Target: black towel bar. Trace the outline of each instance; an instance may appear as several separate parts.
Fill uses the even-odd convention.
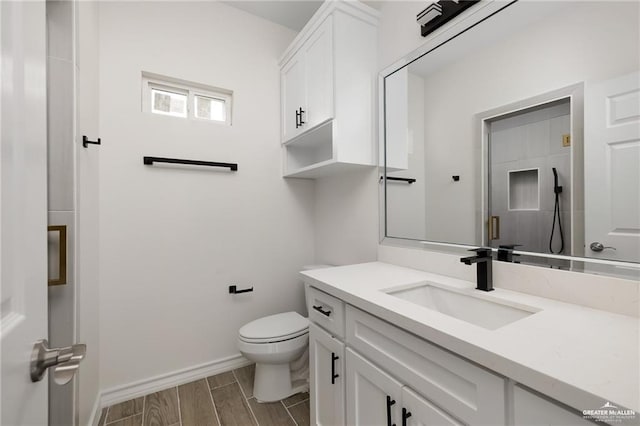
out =
[[[178,159],[173,158],[155,157],[146,156],[142,158],[145,165],[152,165],[155,163],[164,163],[177,164],[194,165],[215,167],[219,167],[228,168],[232,171],[238,171],[238,164],[234,163],[228,163],[214,162],[194,160]]]
[[[414,178],[407,178],[395,177],[391,177],[387,176],[386,179],[386,180],[393,181],[401,181],[406,182],[409,184],[416,182],[416,179]],[[381,176],[379,180],[383,180],[385,176]]]

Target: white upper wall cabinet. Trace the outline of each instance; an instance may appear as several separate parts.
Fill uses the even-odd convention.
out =
[[[283,141],[290,140],[304,132],[333,117],[333,81],[331,17],[327,17],[320,28],[315,31],[294,56],[283,68],[281,72],[282,108],[282,115]]]
[[[375,81],[377,62],[377,29],[379,12],[358,2],[336,0],[325,2],[289,47],[281,59],[281,127],[284,161],[284,176],[313,178],[323,176],[349,168],[375,165],[374,138],[374,119]]]

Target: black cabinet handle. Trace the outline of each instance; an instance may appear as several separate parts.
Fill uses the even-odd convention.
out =
[[[339,377],[339,374],[336,374],[335,371],[335,361],[339,360],[339,358],[336,354],[332,352],[332,359],[331,364],[332,362],[331,369],[331,384],[335,384],[335,379]]]
[[[323,310],[322,306],[313,306],[313,309],[326,316],[329,317],[331,313],[331,311],[327,311]]]
[[[300,106],[299,110],[300,124],[301,127],[304,123],[305,125],[305,121],[303,121],[303,115],[305,112]]]
[[[411,418],[412,413],[405,408],[403,406],[402,411],[402,426],[407,426],[407,420],[410,416]]]
[[[300,121],[301,115],[299,111],[297,110],[295,111],[296,119],[296,129],[300,127],[301,125]]]
[[[391,413],[391,407],[397,402],[391,398],[391,397],[387,395],[386,398],[386,405],[387,421],[387,425],[390,426],[395,426],[395,424],[392,424]]]

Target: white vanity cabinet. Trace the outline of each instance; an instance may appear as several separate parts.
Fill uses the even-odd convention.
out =
[[[312,425],[337,425],[362,426],[377,425],[398,426],[455,425],[576,426],[593,424],[583,418],[581,413],[466,359],[390,323],[344,302],[339,298],[309,286],[307,297],[310,325],[310,392]]]
[[[392,423],[401,424],[407,410],[412,413],[409,424],[429,424],[434,419],[445,424],[505,425],[505,379],[481,367],[471,363],[420,338],[354,307],[347,305],[346,312],[347,374],[347,401],[351,396],[352,390],[357,388],[348,386],[357,375],[351,368],[360,368],[358,362],[353,363],[349,351],[356,351],[379,370],[388,372],[399,386],[396,400],[402,402],[397,408]],[[347,408],[348,424],[367,424],[357,422],[357,408],[348,403]]]
[[[284,177],[315,178],[358,166],[375,165],[374,138],[374,113],[377,58],[377,27],[379,13],[374,9],[356,1],[335,0],[324,3],[288,48],[281,59],[281,140],[283,145]]]

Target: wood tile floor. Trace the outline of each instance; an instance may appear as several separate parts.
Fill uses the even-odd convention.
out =
[[[306,426],[310,424],[310,416],[309,393],[296,394],[282,401],[273,403],[258,403],[253,396],[253,379],[256,365],[252,365],[161,391],[102,409],[99,426],[241,426],[249,425],[258,426]]]

